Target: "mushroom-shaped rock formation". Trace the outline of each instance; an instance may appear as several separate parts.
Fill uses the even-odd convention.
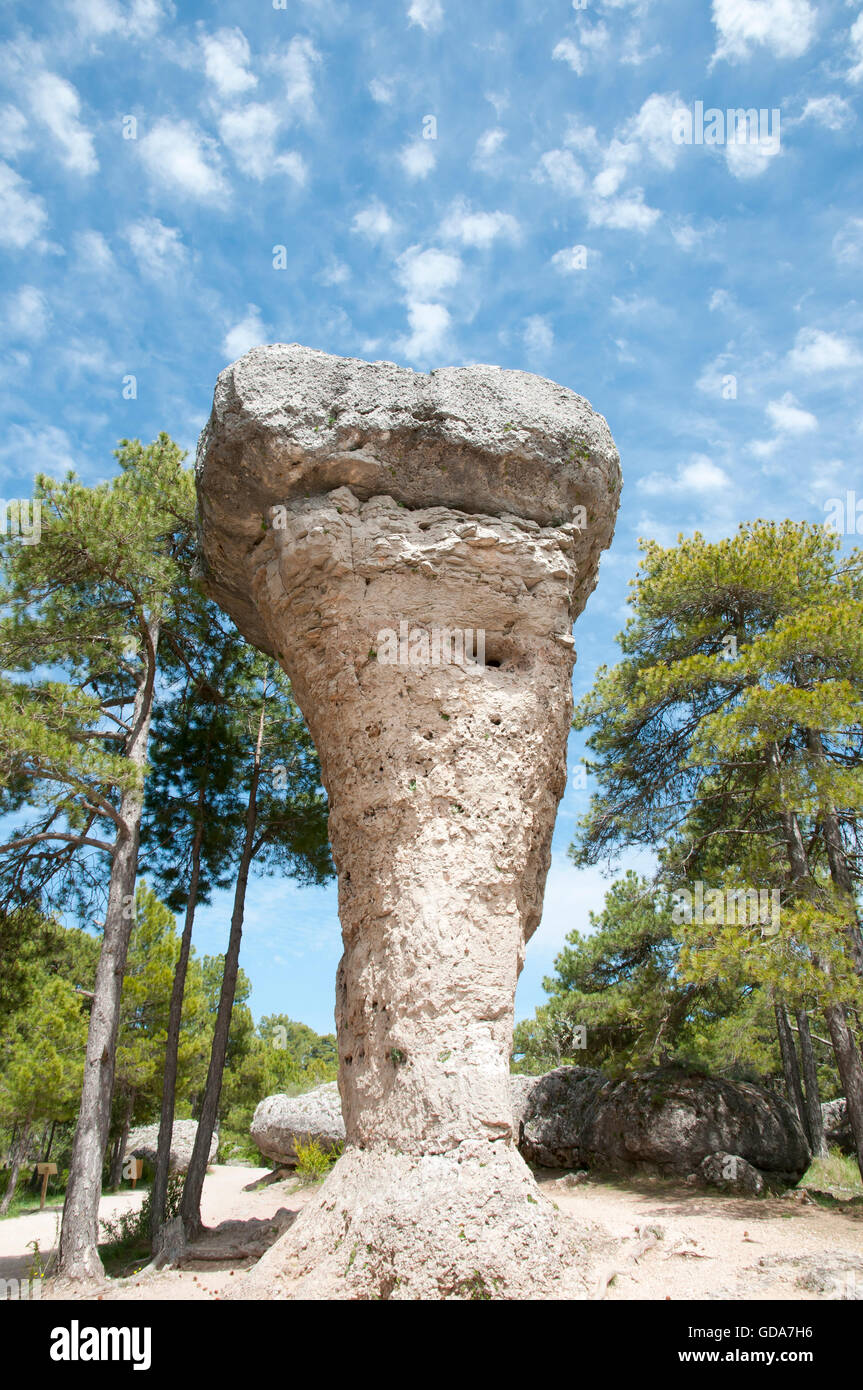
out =
[[[526,941],[539,924],[555,814],[565,785],[573,660],[572,624],[594,586],[599,555],[612,536],[620,489],[619,459],[605,420],[568,389],[524,372],[481,366],[418,373],[387,363],[343,359],[292,344],[254,349],[221,374],[197,458],[201,543],[208,588],[251,641],[277,658],[288,674],[318,749],[327,796],[345,953],[338,970],[336,1015],[347,1148],[316,1198],[256,1268],[245,1291],[279,1296],[506,1297],[578,1292],[583,1274],[575,1234],[541,1195],[514,1145],[508,1077],[515,989]]]

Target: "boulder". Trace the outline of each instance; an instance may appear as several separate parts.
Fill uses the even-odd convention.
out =
[[[187,1172],[197,1134],[198,1124],[192,1120],[180,1120],[173,1123],[171,1152],[169,1172],[173,1174]],[[123,1157],[130,1156],[144,1159],[151,1164],[155,1163],[158,1142],[159,1124],[137,1127],[129,1132]],[[213,1133],[207,1164],[214,1162],[217,1153],[219,1138],[218,1133]]]
[[[788,1182],[797,1182],[810,1163],[810,1150],[796,1114],[785,1099],[753,1084],[733,1081],[675,1068],[657,1068],[617,1081],[607,1081],[598,1070],[581,1067],[562,1067],[536,1079],[526,1099],[522,1094],[517,1122],[519,1149],[527,1159],[542,1166],[603,1168],[621,1172],[644,1170],[671,1175],[696,1172],[707,1157],[719,1153],[739,1158],[756,1169]]]
[[[294,1096],[276,1094],[265,1098],[256,1108],[250,1130],[252,1140],[266,1157],[284,1163],[293,1164],[297,1163],[296,1140],[305,1143],[310,1139],[315,1140],[325,1152],[331,1152],[345,1140],[345,1128],[337,1082],[322,1084],[305,1094]]]
[[[739,1155],[722,1152],[716,1152],[703,1159],[698,1169],[698,1175],[705,1184],[727,1192],[743,1195],[762,1195],[765,1189],[764,1179],[759,1171]]]
[[[564,1066],[542,1076],[513,1078],[520,1083],[527,1082],[527,1086],[520,1085],[514,1095],[514,1129],[522,1156],[542,1167],[573,1169],[588,1166],[586,1149],[583,1141],[588,1119],[599,1092],[605,1083],[602,1073],[595,1069],[577,1066]]]
[[[829,1146],[837,1147],[845,1154],[853,1156],[856,1152],[853,1135],[847,1110],[847,1103],[844,1096],[822,1104],[825,1139]]]

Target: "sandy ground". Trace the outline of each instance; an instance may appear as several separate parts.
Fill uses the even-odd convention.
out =
[[[571,1188],[565,1179],[550,1175],[539,1179],[542,1189],[567,1215],[596,1222],[616,1241],[613,1256],[602,1261],[593,1287],[593,1297],[613,1300],[668,1299],[794,1300],[863,1298],[863,1206],[828,1211],[797,1192],[774,1198],[736,1198],[656,1180],[589,1180]]]
[[[763,1199],[724,1196],[656,1180],[574,1179],[548,1172],[537,1175],[543,1191],[569,1218],[588,1223],[611,1242],[590,1272],[591,1298],[605,1300],[818,1299],[863,1298],[863,1206],[826,1210],[799,1193]],[[208,1231],[200,1246],[195,1246],[181,1269],[72,1288],[43,1284],[43,1297],[94,1299],[214,1299],[230,1295],[232,1282],[284,1230],[314,1191],[288,1179],[247,1191],[269,1170],[214,1165],[204,1184],[202,1212]],[[30,1263],[29,1241],[37,1240],[43,1254],[52,1248],[59,1223],[59,1211],[36,1211],[0,1223],[0,1277],[26,1277]],[[143,1195],[129,1192],[103,1199],[99,1215],[111,1218],[140,1204]]]

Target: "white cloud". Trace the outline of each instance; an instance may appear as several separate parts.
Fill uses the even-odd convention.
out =
[[[3,321],[5,333],[14,340],[26,340],[37,341],[43,337],[47,331],[51,315],[46,296],[38,289],[31,285],[23,285],[5,301]]]
[[[461,241],[463,245],[486,248],[499,238],[515,241],[519,236],[519,228],[516,219],[509,214],[500,211],[488,212],[471,212],[467,204],[460,200],[453,205],[442,224],[441,233],[447,238]]]
[[[554,343],[553,331],[547,319],[540,315],[533,315],[525,321],[523,336],[525,347],[528,353],[532,355],[546,355],[552,350]]]
[[[485,162],[492,159],[506,139],[506,132],[498,126],[484,132],[477,141],[475,152],[475,159],[479,162]]]
[[[42,199],[31,192],[29,184],[14,170],[6,164],[0,162],[0,245],[20,250],[28,246],[38,237],[48,220]]]
[[[792,124],[799,124],[809,120],[813,120],[830,130],[841,130],[852,124],[856,118],[853,109],[845,99],[835,94],[829,94],[822,97],[809,98],[800,116]]]
[[[375,102],[379,104],[391,104],[394,99],[394,91],[391,85],[379,79],[373,79],[369,84],[369,92]]]
[[[394,222],[384,205],[374,199],[370,205],[356,214],[352,223],[352,230],[366,237],[373,242],[379,242],[389,235],[394,229]]]
[[[281,115],[277,104],[251,103],[245,106],[224,111],[219,122],[219,133],[223,142],[230,150],[240,170],[259,181],[279,173],[286,173],[301,185],[306,180],[306,168],[302,157],[294,152],[277,154],[275,144],[281,122]]]
[[[718,288],[712,292],[711,296],[708,302],[708,307],[711,312],[719,311],[727,311],[735,307],[733,298],[729,292],[723,288]]]
[[[661,312],[661,307],[654,297],[636,294],[628,296],[612,296],[610,307],[610,311],[617,315],[630,318],[637,317],[649,312],[656,319]]]
[[[569,150],[556,149],[548,151],[542,155],[537,173],[540,178],[545,178],[560,192],[570,194],[578,194],[583,191],[585,184],[584,170]]]
[[[351,271],[348,265],[335,259],[318,277],[321,283],[331,286],[337,286],[345,283],[351,279]]]
[[[114,258],[109,245],[102,233],[88,229],[77,234],[75,240],[76,250],[79,258],[83,265],[92,270],[102,273],[113,268],[114,264]]]
[[[81,457],[76,457],[67,433],[54,425],[42,427],[12,423],[5,432],[0,448],[0,461],[12,465],[16,471],[29,473],[46,472],[56,477],[69,470],[80,469]]]
[[[29,147],[30,141],[27,133],[27,121],[22,112],[12,105],[5,105],[0,110],[0,155],[4,158],[13,158]]]
[[[671,230],[672,236],[676,244],[685,252],[695,251],[702,243],[708,234],[705,230],[695,227],[690,223],[684,220],[680,220],[672,225]]]
[[[584,71],[584,58],[577,44],[572,39],[566,38],[556,44],[552,52],[552,59],[566,62],[576,74],[582,75]]]
[[[417,25],[429,32],[438,29],[443,21],[444,13],[440,0],[411,0],[407,13],[408,20],[413,25]]]
[[[260,312],[257,306],[249,304],[245,317],[228,330],[223,341],[223,350],[229,361],[234,361],[252,348],[267,342],[268,334],[260,316]]]
[[[789,365],[795,370],[803,372],[837,370],[842,370],[863,365],[863,356],[849,339],[814,328],[804,328],[799,331],[795,340],[795,346],[789,354]]]
[[[215,142],[204,136],[187,120],[173,121],[162,118],[138,143],[141,156],[151,176],[155,181],[183,194],[206,201],[226,194],[228,190],[216,161]]]
[[[588,49],[595,51],[605,48],[608,44],[610,35],[606,25],[601,22],[592,26],[582,20],[578,28],[580,42]]]
[[[580,121],[570,118],[564,139],[564,143],[583,152],[586,156],[599,157],[601,153],[601,149],[595,127],[583,125]]]
[[[124,7],[111,0],[72,0],[71,8],[76,20],[79,31],[91,37],[98,38],[113,34],[128,37],[145,39],[153,37],[173,7],[169,5],[164,5],[158,0],[132,0],[131,4]]]
[[[816,11],[808,0],[713,0],[712,17],[717,30],[717,46],[710,64],[722,59],[732,63],[748,59],[757,46],[765,46],[778,58],[798,58],[809,48],[815,33]]]
[[[398,158],[407,176],[412,179],[420,179],[426,177],[435,166],[436,158],[433,143],[428,140],[420,139],[409,144],[400,151]]]
[[[848,80],[855,84],[863,80],[863,11],[860,12],[849,32],[849,45],[852,55],[855,60],[854,64],[847,74]]]
[[[288,112],[305,122],[315,117],[315,71],[321,62],[321,56],[311,40],[305,36],[297,35],[291,39],[286,50],[268,58],[268,65],[282,76],[285,85],[284,99]]]
[[[397,276],[410,298],[422,301],[427,301],[455,285],[460,278],[463,268],[461,260],[457,255],[432,248],[421,250],[419,246],[411,246],[399,257],[397,263]]]
[[[850,218],[842,228],[834,236],[832,244],[832,253],[839,263],[845,265],[852,265],[863,262],[863,218]]]
[[[728,169],[735,178],[759,178],[770,166],[770,161],[781,154],[780,135],[776,132],[762,136],[759,125],[759,135],[756,140],[748,139],[745,119],[737,118],[737,139],[732,140],[731,131],[727,131],[727,142],[724,147],[725,159]]]
[[[400,346],[404,354],[409,360],[423,362],[430,360],[443,351],[448,338],[451,320],[446,308],[439,304],[421,301],[413,301],[408,306],[409,336],[401,341]]]
[[[637,67],[658,56],[663,52],[661,44],[657,43],[646,49],[641,48],[641,36],[639,32],[633,29],[626,33],[619,56],[620,63],[628,66]]]
[[[551,258],[551,265],[561,273],[576,273],[587,268],[588,263],[594,262],[598,257],[599,253],[582,245],[577,245],[569,248],[564,248],[555,253]]]
[[[241,29],[224,27],[211,35],[205,35],[202,40],[206,75],[222,97],[230,98],[238,96],[257,84],[257,79],[248,69],[251,55],[248,42]]]
[[[780,446],[781,441],[777,438],[763,440],[753,440],[748,443],[746,447],[748,452],[757,458],[764,460],[771,458],[776,452]]]
[[[179,229],[165,226],[157,217],[146,217],[125,227],[124,235],[143,273],[155,279],[167,278],[176,273],[186,261],[187,255]]]
[[[660,216],[659,211],[645,204],[643,189],[637,188],[621,198],[603,202],[593,201],[588,210],[589,223],[594,226],[604,226],[615,229],[645,232],[651,228]]]
[[[636,481],[637,489],[649,495],[664,495],[670,493],[687,493],[706,494],[715,493],[730,487],[731,481],[727,473],[707,456],[702,454],[694,454],[687,464],[679,466],[675,476],[657,472],[646,475]]]
[[[553,60],[564,61],[578,76],[585,72],[585,58],[582,48],[595,52],[607,46],[609,38],[609,31],[602,22],[592,27],[582,20],[578,29],[578,43],[568,36],[557,43],[552,52]]]
[[[118,5],[109,0],[71,0],[70,7],[80,30],[97,37],[103,36],[118,30],[122,22],[122,13]]]
[[[766,412],[775,430],[783,434],[799,435],[812,432],[817,428],[818,422],[816,416],[802,408],[791,392],[787,392],[777,401],[772,401],[767,404]]]
[[[36,74],[27,84],[27,94],[34,116],[46,127],[59,150],[63,164],[77,174],[89,175],[99,168],[93,144],[93,137],[79,120],[81,105],[78,93],[71,83],[51,72],[43,71]]]
[[[636,144],[663,168],[671,169],[675,164],[681,148],[672,139],[673,113],[681,107],[681,99],[677,93],[669,94],[653,93],[643,103],[638,112],[623,125],[622,138],[628,150],[630,163],[640,158],[639,150],[631,151],[631,145]]]

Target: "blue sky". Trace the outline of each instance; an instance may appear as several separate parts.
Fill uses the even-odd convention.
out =
[[[610,420],[626,479],[616,538],[577,632],[576,695],[613,653],[641,535],[672,543],[679,531],[723,535],[754,516],[823,519],[830,499],[863,487],[859,458],[863,432],[863,159],[863,7],[852,0],[507,0],[391,0],[391,4],[290,0],[168,4],[168,0],[52,0],[5,6],[0,63],[0,314],[3,350],[0,497],[28,497],[34,471],[74,468],[89,482],[108,475],[117,438],[168,432],[193,452],[220,368],[257,342],[285,341],[419,368],[489,361],[550,376],[584,395]],[[252,978],[254,1013],[285,1012],[329,1031],[340,943],[333,890],[305,891],[264,879],[250,891],[243,965]],[[589,793],[569,788],[558,818],[544,920],[530,947],[517,1001],[521,1017],[542,1001],[541,980],[568,930],[584,926],[607,886],[598,872],[576,872],[564,854]],[[704,107],[779,110],[781,135],[745,143],[678,144],[673,137],[674,111]],[[200,915],[198,950],[223,950],[230,904],[222,899]]]

